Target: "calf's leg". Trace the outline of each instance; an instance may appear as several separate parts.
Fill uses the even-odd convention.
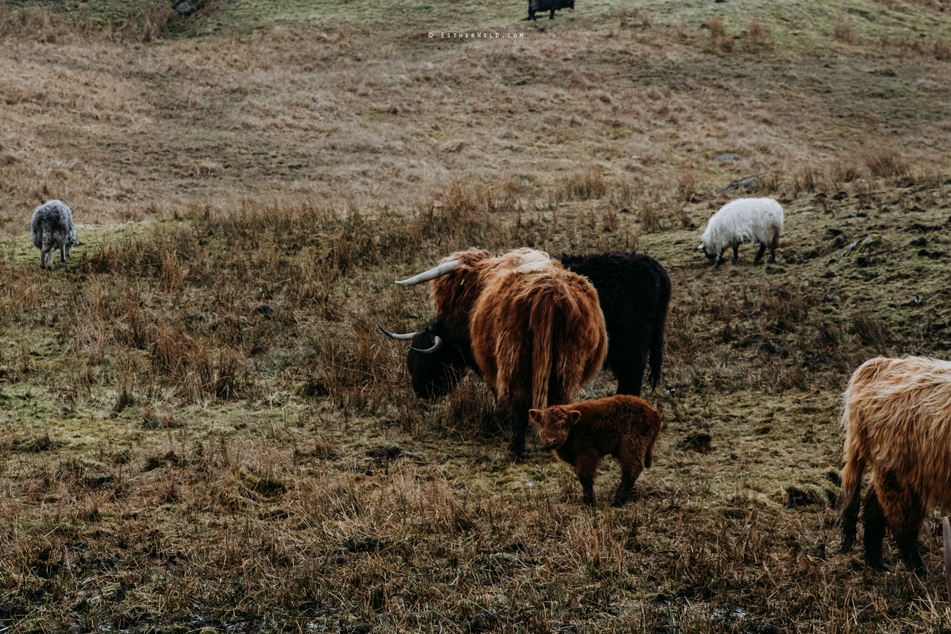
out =
[[[644,456],[647,450],[646,439],[642,437],[636,438],[627,435],[622,438],[619,451],[615,454],[620,464],[622,471],[622,481],[616,493],[612,506],[619,507],[626,503],[632,487],[644,468]]]
[[[583,504],[590,506],[595,506],[595,500],[593,486],[594,479],[600,460],[596,450],[590,449],[579,454],[576,459],[576,463],[574,467],[576,473],[582,486],[583,496]]]

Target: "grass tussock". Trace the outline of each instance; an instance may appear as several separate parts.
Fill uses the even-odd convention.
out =
[[[893,147],[883,145],[867,147],[862,155],[863,160],[873,176],[881,178],[890,178],[901,177],[909,172],[910,166],[908,161],[903,154]]]
[[[570,200],[581,200],[600,199],[606,195],[608,187],[604,177],[603,168],[597,165],[592,165],[567,177],[564,187],[564,196]]]
[[[833,37],[837,40],[846,44],[855,44],[857,40],[852,26],[850,22],[841,18],[835,20],[833,27]]]

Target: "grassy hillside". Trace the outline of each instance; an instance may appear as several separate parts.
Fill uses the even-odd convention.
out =
[[[947,355],[951,342],[951,293],[948,286],[951,215],[951,31],[945,2],[582,3],[552,20],[525,23],[523,3],[210,2],[191,18],[172,17],[164,6],[91,0],[77,3],[0,2],[0,627],[21,632],[116,630],[151,632],[403,631],[618,632],[942,631],[951,615],[943,581],[937,510],[920,535],[930,574],[919,580],[887,553],[894,574],[876,575],[854,554],[837,555],[841,393],[853,369],[873,355]],[[492,394],[471,375],[450,397],[429,405],[414,398],[403,364],[405,348],[380,336],[375,325],[413,331],[433,316],[425,288],[401,289],[391,283],[471,245],[499,252],[528,245],[555,254],[637,249],[664,263],[674,284],[662,387],[647,397],[665,418],[653,467],[642,475],[626,508],[605,506],[621,475],[608,458],[596,483],[597,509],[584,508],[571,470],[532,442],[527,464],[509,464]],[[752,266],[752,246],[715,272],[696,249],[704,222],[722,203],[751,192],[723,187],[750,176],[787,211],[778,264]],[[68,265],[41,272],[26,227],[34,206],[57,197],[73,207],[81,241]],[[603,372],[581,397],[613,394],[611,373]],[[445,38],[444,32],[498,32],[499,38]],[[743,160],[715,161],[729,151]]]

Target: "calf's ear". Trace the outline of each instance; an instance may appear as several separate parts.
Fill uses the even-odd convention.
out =
[[[542,411],[537,409],[529,409],[529,418],[533,423],[538,424],[541,418]]]
[[[581,420],[581,413],[578,411],[570,411],[569,414],[569,422],[572,426],[576,424]]]

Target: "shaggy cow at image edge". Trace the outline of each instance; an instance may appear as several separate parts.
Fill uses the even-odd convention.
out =
[[[562,264],[571,271],[587,278],[596,289],[608,336],[608,352],[605,365],[612,370],[618,382],[617,393],[640,396],[645,367],[649,369],[648,381],[652,389],[657,387],[661,372],[666,322],[671,294],[671,282],[666,270],[655,259],[643,254],[624,252],[613,252],[582,256],[562,255]],[[412,340],[412,347],[407,355],[407,365],[417,397],[431,399],[440,397],[451,391],[468,369],[481,372],[475,362],[467,333],[449,332],[442,318],[437,316],[420,332],[399,336]],[[434,350],[437,339],[441,346]]]
[[[928,510],[935,506],[951,510],[951,489],[948,484],[951,473],[951,362],[921,357],[909,357],[899,359],[873,358],[855,370],[846,389],[842,423],[846,431],[841,479],[844,504],[842,515],[842,552],[849,552],[855,543],[861,501],[860,497],[863,474],[868,466],[872,475],[864,506],[864,558],[868,565],[882,571],[889,570],[883,560],[883,544],[886,528],[890,530],[905,564],[918,574],[927,572],[917,544],[920,526]]]
[[[448,339],[472,344],[460,357],[473,362],[497,397],[512,429],[509,456],[519,460],[524,458],[528,410],[571,401],[581,387],[591,381],[599,371],[607,352],[607,335],[596,291],[586,279],[565,269],[541,252],[523,248],[494,258],[486,251],[474,250],[455,253],[430,270],[398,283],[412,285],[432,280],[432,296],[438,318]],[[417,352],[438,353],[444,342],[438,335],[427,350]],[[412,333],[399,338],[414,338],[420,333]]]

